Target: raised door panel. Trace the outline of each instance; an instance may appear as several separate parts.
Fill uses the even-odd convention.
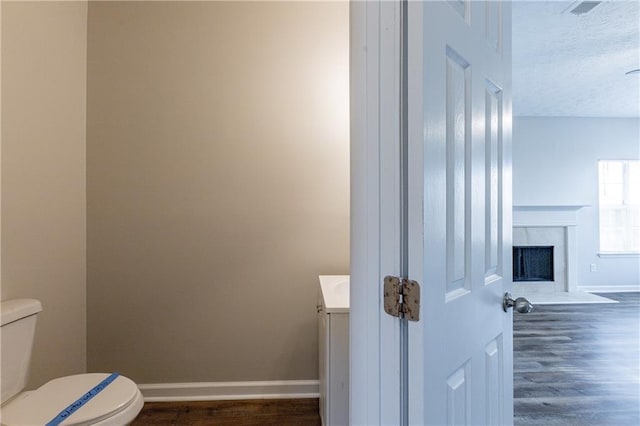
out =
[[[505,424],[503,403],[505,403],[504,393],[503,378],[504,359],[503,354],[502,335],[500,335],[487,344],[485,348],[485,363],[484,367],[485,371],[485,375],[486,415],[486,425],[501,425]]]
[[[446,112],[446,195],[447,275],[447,302],[470,291],[470,282],[468,278],[469,264],[469,212],[470,200],[469,175],[468,171],[469,163],[471,117],[469,84],[471,76],[469,63],[460,55],[448,47],[446,53],[446,86],[445,90],[446,96],[445,106]]]
[[[502,250],[502,238],[501,231],[502,227],[501,198],[503,174],[499,163],[502,157],[502,91],[488,79],[485,83],[485,217],[485,283],[488,284],[500,277],[502,266],[501,254]]]
[[[446,380],[447,398],[446,424],[449,426],[458,425],[469,425],[471,421],[471,406],[470,359],[462,366],[452,373]]]

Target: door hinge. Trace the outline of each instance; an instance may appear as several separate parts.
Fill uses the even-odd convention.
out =
[[[390,315],[397,317],[404,318],[410,321],[419,321],[420,305],[420,285],[415,281],[404,278],[389,276],[384,277],[384,310]]]

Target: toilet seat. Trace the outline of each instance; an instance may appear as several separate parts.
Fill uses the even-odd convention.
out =
[[[107,378],[111,374],[99,373],[89,373],[70,376],[53,379],[34,391],[23,393],[2,406],[2,424],[7,426],[30,425],[44,425],[56,417],[63,410],[76,401],[94,387]],[[61,424],[65,426],[81,426],[94,424],[114,416],[130,407],[134,403],[141,399],[140,392],[136,384],[125,376],[118,376],[115,380],[78,409]]]

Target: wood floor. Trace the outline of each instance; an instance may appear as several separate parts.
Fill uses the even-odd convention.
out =
[[[621,302],[617,304],[593,304],[537,306],[533,313],[514,316],[514,421],[516,426],[627,426],[640,425],[640,293],[621,293],[602,295]],[[317,399],[296,400],[226,401],[175,403],[146,403],[144,409],[134,422],[133,426],[162,425],[223,425],[246,426],[250,425],[315,426],[320,424]]]
[[[588,304],[539,306],[529,315],[514,315],[514,406],[516,426],[541,425],[619,426],[640,425],[640,293],[601,294],[620,303],[616,304]]]
[[[292,399],[290,400],[262,400],[228,401],[186,402],[166,402],[146,403],[142,411],[131,426],[142,426],[157,425],[168,426],[172,425],[189,426],[259,426],[263,425],[294,426],[320,426],[318,399]]]

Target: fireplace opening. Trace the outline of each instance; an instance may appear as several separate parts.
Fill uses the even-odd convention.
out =
[[[513,246],[513,281],[554,281],[553,254],[554,246]]]

